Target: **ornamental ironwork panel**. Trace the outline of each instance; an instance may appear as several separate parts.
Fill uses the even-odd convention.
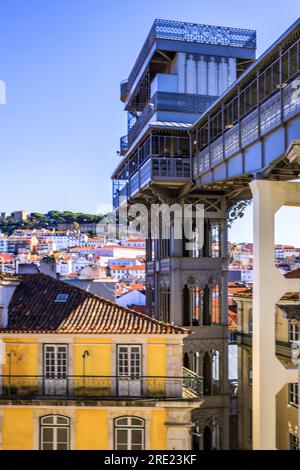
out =
[[[280,93],[278,93],[272,97],[267,101],[261,105],[260,110],[260,120],[261,132],[263,133],[268,131],[272,128],[280,123],[281,117],[281,98]]]
[[[300,77],[298,77],[283,90],[283,111],[284,117],[285,119],[294,114],[298,112],[299,112],[300,106]]]
[[[252,30],[236,28],[215,26],[183,22],[168,20],[156,19],[150,31],[132,70],[127,83],[127,91],[123,85],[123,93],[130,90],[149,52],[156,39],[162,39],[178,41],[192,42],[215,45],[228,46],[251,49],[256,49],[256,31]]]
[[[226,131],[225,134],[224,141],[225,139],[225,156],[227,157],[238,150],[239,148],[239,125],[237,124],[232,128]]]
[[[168,20],[163,20],[157,19],[154,24],[155,26],[156,38],[193,42],[208,44],[229,46],[253,49],[256,49],[256,32],[253,30],[249,30],[237,28],[215,26]]]
[[[223,138],[222,136],[217,139],[211,144],[211,161],[212,165],[216,165],[221,161],[223,160]]]
[[[146,161],[140,169],[140,184],[141,188],[143,187],[150,181],[151,177],[151,160],[149,159],[150,160]]]
[[[245,117],[241,122],[241,136],[242,146],[243,146],[249,143],[258,138],[258,113],[257,108],[256,110]]]
[[[200,115],[206,111],[215,101],[219,97],[213,96],[180,93],[164,92],[156,92],[151,99],[151,102],[149,102],[141,113],[136,113],[135,120],[131,118],[130,125],[128,128],[128,141],[130,146],[147,123],[155,111],[166,111],[198,114]],[[127,113],[132,117],[132,113]]]

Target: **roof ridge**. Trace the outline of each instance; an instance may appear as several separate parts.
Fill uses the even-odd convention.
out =
[[[76,286],[71,285],[43,273],[22,275],[21,281],[14,293],[10,305],[12,309],[8,326],[0,331],[18,331],[31,332],[43,331],[60,332],[73,331],[90,333],[95,319],[99,326],[94,329],[101,332],[126,333],[130,332],[139,333],[137,325],[141,322],[141,330],[156,334],[179,333],[190,333],[188,329],[161,321],[146,314],[118,304],[112,301],[86,291]],[[62,288],[69,294],[74,292],[80,295],[64,303],[56,303],[54,308],[51,302],[45,303],[40,297],[47,293],[53,299]],[[25,319],[20,306],[24,301],[24,297],[29,296],[29,289],[33,291],[30,295],[31,302],[36,302],[31,305],[28,299],[29,309],[29,315]],[[124,327],[120,332],[121,317],[124,316]],[[39,284],[38,280],[45,281],[48,285]],[[99,317],[91,319],[89,315]],[[40,322],[35,319],[38,315]]]

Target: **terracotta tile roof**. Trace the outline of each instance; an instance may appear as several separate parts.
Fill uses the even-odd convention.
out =
[[[134,305],[130,305],[130,309],[131,309],[138,312],[145,314],[146,310],[146,306],[142,305],[136,305],[132,304]]]
[[[110,268],[113,270],[127,271],[134,270],[139,271],[143,271],[145,270],[145,266],[144,264],[142,265],[130,265],[126,266],[118,265],[110,265]]]
[[[300,268],[297,269],[292,271],[291,271],[285,274],[284,276],[289,279],[300,279]]]
[[[26,275],[11,273],[0,273],[0,282],[3,281],[20,281],[24,280],[25,276]]]
[[[238,322],[238,318],[236,313],[229,309],[228,312],[228,322],[229,330],[232,331],[237,331]]]
[[[246,288],[241,292],[240,292],[233,294],[234,297],[251,298],[253,297],[253,293],[252,288]]]
[[[16,288],[9,305],[9,318],[7,327],[0,329],[0,332],[21,333],[92,334],[187,334],[189,330],[162,322],[138,312],[120,306],[115,303],[94,295],[83,290],[69,285],[46,275],[39,273],[30,275],[16,276],[2,275],[0,279],[5,280],[5,278],[20,280],[20,284]],[[56,302],[57,294],[69,294],[66,302]]]
[[[280,299],[280,301],[284,300],[289,301],[294,301],[299,302],[300,300],[299,292],[286,292]]]
[[[291,301],[295,301],[299,302],[300,301],[299,292],[287,292],[279,299],[282,300]],[[239,293],[233,296],[236,297],[247,298],[252,299],[253,295],[252,287],[247,289],[245,289],[245,291],[241,293]]]

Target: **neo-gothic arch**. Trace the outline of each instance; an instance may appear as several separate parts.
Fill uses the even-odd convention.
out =
[[[184,270],[181,274],[181,288],[183,289],[186,285],[190,290],[196,287],[202,290],[207,284],[210,288],[214,288],[217,284],[221,288],[221,273],[217,271],[206,271],[188,270]]]
[[[161,276],[160,279],[160,286],[161,290],[169,290],[170,288],[170,277],[168,276]]]

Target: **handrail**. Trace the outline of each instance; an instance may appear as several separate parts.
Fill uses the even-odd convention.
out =
[[[70,399],[74,398],[87,398],[100,399],[112,397],[113,398],[121,397],[132,398],[140,397],[145,398],[159,398],[163,399],[172,398],[181,400],[189,397],[197,399],[202,398],[203,393],[202,378],[178,376],[142,376],[138,374],[119,376],[87,375],[46,374],[42,375],[0,375],[0,399],[27,398],[49,398],[58,396]]]

